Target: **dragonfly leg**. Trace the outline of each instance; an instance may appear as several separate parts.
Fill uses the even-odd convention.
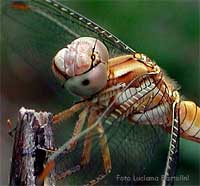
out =
[[[85,104],[84,102],[79,102],[81,103],[78,103],[74,105],[68,109],[65,110],[53,116],[53,123],[56,124],[64,120],[66,120],[70,118],[71,116],[72,118],[72,115],[82,109]]]
[[[8,131],[9,129],[8,134],[12,137],[15,135],[13,134],[16,130],[16,127],[13,128],[13,124],[9,118],[7,121]]]
[[[88,112],[88,108],[86,108],[79,114],[79,118],[77,122],[76,123],[73,133],[72,138],[80,133],[82,129],[86,119]],[[67,171],[62,172],[62,174],[58,175],[56,175],[57,180],[58,179],[62,179],[66,177],[67,176],[69,176],[74,173],[80,170],[80,165],[77,165],[71,168],[66,170]],[[75,141],[71,144],[70,151],[72,150],[76,147],[77,143],[77,141]]]
[[[56,152],[58,148],[54,147],[53,148],[49,148],[37,147],[37,149],[45,151],[47,153],[52,153]]]
[[[72,136],[72,138],[80,133],[82,129],[86,119],[88,112],[88,108],[84,109],[79,115],[79,118],[77,122],[76,123]],[[74,141],[74,142],[71,147],[71,151],[72,150],[76,147],[77,141]]]
[[[81,163],[79,163],[83,166],[87,164],[90,160],[90,155],[92,143],[92,137],[93,131],[90,131],[86,136],[85,138],[83,150],[81,158]],[[91,111],[89,116],[87,126],[88,128],[92,126],[92,124],[96,121],[97,115],[95,111]]]
[[[88,133],[88,134],[85,139],[84,144],[84,148],[82,156],[82,159],[80,164],[83,165],[87,164],[89,162],[90,156],[91,143],[92,143],[90,135],[92,135]],[[85,108],[79,115],[79,119],[76,123],[73,133],[72,138],[80,133],[82,129],[85,122],[86,118],[88,114],[88,108]],[[76,165],[68,169],[61,174],[56,176],[58,180],[59,179],[62,179],[66,177],[67,176],[69,176],[74,173],[80,170],[80,165]],[[96,119],[94,118],[93,117],[93,112],[91,112],[89,116],[88,121],[87,127],[90,127],[94,121]],[[70,151],[74,149],[76,147],[77,141],[74,141],[72,145],[71,143],[70,150]]]
[[[74,105],[70,108],[66,110],[55,115],[54,115],[53,119],[53,123],[56,124],[62,121],[71,117],[74,113],[79,111],[83,106],[83,104],[82,102]],[[79,118],[79,120],[78,120],[74,129],[73,136],[79,134],[81,130],[85,121],[85,119],[87,115],[86,109],[85,109],[80,113]],[[39,182],[41,182],[47,177],[50,172],[54,167],[55,166],[55,162],[54,160],[50,160],[46,165],[43,171],[39,177]],[[72,148],[74,148],[76,144],[77,143],[73,144],[72,143]]]
[[[96,129],[100,136],[98,137],[100,137],[99,142],[101,150],[104,166],[105,173],[104,174],[100,174],[96,177],[88,182],[88,184],[83,185],[85,186],[93,186],[97,184],[105,178],[111,171],[112,166],[111,165],[111,161],[109,148],[107,142],[107,138],[104,132],[104,129],[100,122]],[[88,161],[89,163],[89,160]]]
[[[102,156],[104,165],[104,169],[106,174],[110,172],[112,167],[111,162],[110,153],[107,141],[107,137],[105,133],[104,134],[104,129],[102,125],[100,123],[97,128],[98,133],[99,131],[100,137],[99,142],[101,149]]]
[[[36,184],[41,185],[44,180],[49,174],[55,166],[55,161],[54,160],[50,160],[45,166],[45,167],[41,174],[39,175],[38,182],[38,183]]]

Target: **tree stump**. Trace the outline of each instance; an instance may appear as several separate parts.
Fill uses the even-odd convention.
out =
[[[54,186],[55,184],[55,175],[54,171],[47,177],[43,183],[38,183],[38,177],[41,173],[46,162],[48,158],[49,152],[48,154],[48,149],[54,149],[54,141],[52,127],[52,114],[45,112],[37,112],[33,110],[26,109],[22,107],[19,111],[18,123],[17,123],[14,142],[11,167],[10,176],[10,181],[9,186],[39,186],[37,185],[47,186],[45,185]]]

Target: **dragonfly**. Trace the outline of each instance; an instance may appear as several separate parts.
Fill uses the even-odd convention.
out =
[[[142,153],[147,149],[155,147],[161,131],[154,125],[159,125],[167,131],[171,131],[171,140],[165,176],[171,171],[175,172],[174,157],[176,160],[178,153],[178,141],[179,135],[184,138],[199,142],[199,108],[195,103],[181,100],[175,84],[167,77],[157,64],[145,55],[136,52],[110,33],[95,23],[84,17],[72,10],[55,1],[48,0],[43,2],[31,1],[28,5],[21,3],[12,3],[13,8],[28,10],[32,19],[46,19],[63,31],[63,35],[58,36],[63,38],[63,42],[55,47],[55,51],[62,47],[57,53],[53,59],[52,66],[53,72],[71,92],[81,97],[81,100],[65,111],[55,115],[53,121],[55,124],[70,118],[77,112],[81,110],[78,120],[74,126],[72,137],[69,141],[50,157],[50,163],[47,163],[45,175],[51,169],[47,169],[53,164],[58,164],[61,172],[60,164],[64,164],[64,171],[60,173],[60,177],[69,177],[73,174],[79,175],[83,171],[85,176],[87,171],[93,178],[93,175],[89,169],[94,166],[102,170],[104,174],[100,174],[90,182],[91,185],[103,180],[103,178],[113,172],[118,165],[112,162],[112,156],[125,156],[122,161],[127,162],[134,161],[134,156],[132,157],[130,153],[122,153],[119,155],[116,149],[122,148],[120,142],[124,146],[130,147],[134,141],[129,140],[129,136],[135,137],[134,124],[147,131],[151,131],[149,138],[145,139],[150,143],[145,144],[144,135],[142,140],[134,147],[139,150],[143,146]],[[141,163],[134,162],[137,170],[142,167]],[[43,63],[37,63],[36,67],[38,70]],[[121,122],[127,118],[131,124]],[[73,42],[66,45],[66,40]],[[78,57],[84,59],[83,61],[78,61]],[[134,174],[140,174],[141,170]],[[120,140],[119,135],[124,139]],[[28,30],[30,25],[26,25]],[[78,48],[83,51],[78,52]],[[44,52],[49,53],[48,49]],[[16,47],[15,50],[21,50]],[[87,30],[83,35],[83,31]],[[115,48],[114,52],[111,48]],[[152,151],[149,155],[150,159]],[[40,33],[39,36],[43,37]]]

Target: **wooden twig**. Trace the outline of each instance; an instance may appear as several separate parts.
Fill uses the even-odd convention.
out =
[[[47,160],[49,154],[48,149],[54,149],[54,142],[52,128],[52,114],[45,112],[36,112],[33,110],[29,110],[24,108],[20,108],[19,115],[14,141],[13,151],[10,175],[10,186],[36,186],[40,185],[47,186],[45,185],[54,186],[55,184],[55,176],[54,171],[45,179],[44,183],[38,183],[38,177],[41,173],[43,169],[44,165]]]

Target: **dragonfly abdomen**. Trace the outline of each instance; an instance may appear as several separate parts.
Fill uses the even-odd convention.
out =
[[[181,137],[192,140],[198,142],[200,142],[200,109],[194,102],[190,101],[181,101],[180,105],[180,109],[179,113],[180,117],[180,126],[181,130],[180,133]]]

